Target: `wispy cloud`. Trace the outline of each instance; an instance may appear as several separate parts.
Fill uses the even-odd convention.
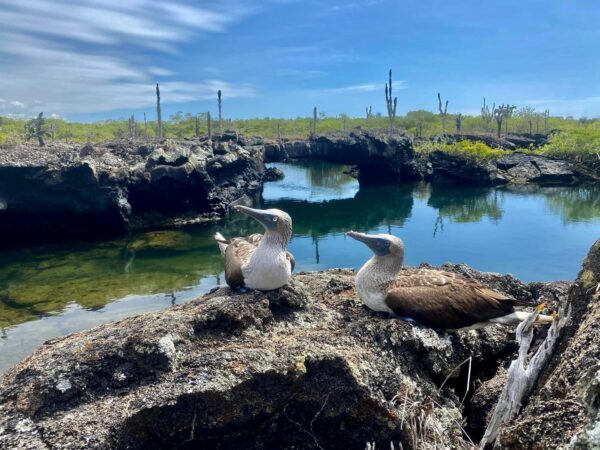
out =
[[[361,9],[370,7],[375,6],[382,3],[384,0],[356,0],[350,1],[346,0],[329,6],[328,10],[333,12],[337,11],[352,10]]]
[[[310,90],[308,92],[314,95],[341,94],[348,93],[357,93],[372,92],[382,90],[383,92],[383,85],[380,83],[367,83],[363,84],[359,84],[341,87],[330,88],[326,88]],[[405,89],[405,84],[404,80],[394,81],[394,89]]]
[[[245,14],[240,8],[222,9],[194,6],[181,0],[158,2],[150,0],[129,0],[122,2],[107,0],[0,0],[0,71],[2,78],[0,93],[7,100],[0,103],[0,113],[34,114],[41,110],[62,115],[144,107],[153,104],[153,83],[160,78],[164,102],[185,102],[209,98],[218,88],[226,91],[229,97],[254,95],[252,86],[216,80],[207,80],[196,83],[181,82],[172,70],[152,63],[152,54],[158,52],[177,52],[177,46],[202,33],[220,33]]]

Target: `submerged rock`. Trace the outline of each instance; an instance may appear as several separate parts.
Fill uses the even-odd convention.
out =
[[[275,181],[282,180],[286,177],[285,176],[284,172],[280,169],[275,167],[270,167],[265,170],[265,171],[263,175],[263,180],[266,182],[270,182]]]
[[[168,140],[148,142],[122,140],[85,145],[50,143],[41,149],[30,145],[1,150],[0,158],[0,240],[12,243],[20,238],[28,240],[45,240],[57,237],[81,237],[113,234],[127,230],[169,225],[191,221],[207,220],[225,214],[229,203],[244,195],[253,195],[261,191],[263,166],[263,148],[245,148],[232,141],[220,142],[214,151],[211,141],[190,140],[176,141]]]
[[[142,449],[195,448],[243,449],[275,448],[333,448],[364,449],[367,442],[374,442],[378,448],[388,448],[390,442],[401,442],[405,448],[422,448],[426,445],[453,448],[463,444],[461,397],[465,394],[466,370],[453,370],[470,355],[474,359],[471,381],[481,384],[494,377],[514,351],[513,330],[499,326],[473,332],[445,333],[413,325],[370,312],[357,301],[352,270],[331,270],[326,272],[295,275],[287,287],[268,293],[253,292],[241,294],[222,288],[198,300],[157,313],[141,315],[47,342],[32,355],[8,372],[0,385],[0,447],[15,449],[106,449],[119,448]],[[535,293],[514,277],[479,273],[464,266],[446,266],[448,270],[458,271],[525,299],[536,301]],[[493,395],[478,395],[478,408],[490,409]]]

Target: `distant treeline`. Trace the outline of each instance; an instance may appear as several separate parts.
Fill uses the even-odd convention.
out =
[[[137,137],[142,138],[153,138],[157,136],[157,121],[144,121],[143,116],[132,118],[86,123],[69,122],[56,118],[45,118],[46,141],[77,142],[96,142],[109,139]],[[514,111],[502,125],[502,133],[542,134],[553,130],[587,132],[594,134],[600,133],[600,119],[594,119],[551,116],[545,119],[543,113],[527,107]],[[313,123],[313,116],[288,119],[262,118],[239,120],[223,119],[223,130],[230,129],[249,134],[275,139],[307,138],[311,134]],[[342,115],[333,117],[319,111],[316,126],[316,133],[320,134],[338,131],[349,131],[356,127],[385,129],[389,127],[389,117],[377,113],[369,114],[364,117],[353,117]],[[411,135],[425,137],[442,133],[442,123],[440,115],[429,111],[419,110],[395,117],[395,128],[404,130]],[[195,115],[178,112],[163,122],[163,132],[165,137],[172,138],[192,137],[198,134],[208,134],[207,113]],[[481,116],[455,115],[448,113],[445,118],[447,134],[455,132],[460,122],[460,133],[496,133],[495,123],[489,123]],[[27,139],[27,119],[0,117],[0,143],[20,143]],[[213,118],[213,135],[215,132],[215,122]]]

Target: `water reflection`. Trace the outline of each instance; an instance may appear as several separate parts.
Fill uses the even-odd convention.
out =
[[[319,202],[299,201],[286,199],[262,202],[265,208],[279,208],[288,212],[293,217],[294,231],[295,235],[321,236],[326,234],[344,232],[350,229],[365,231],[382,224],[401,226],[410,216],[413,205],[413,185],[408,184],[404,185],[390,185],[374,187],[363,187],[353,198],[337,199]]]
[[[584,186],[566,187],[551,187],[529,186],[513,187],[509,188],[510,192],[522,195],[538,195],[544,198],[549,211],[561,217],[564,223],[570,223],[589,222],[594,220],[600,218],[600,185],[585,185]]]
[[[465,187],[459,187],[455,185],[444,183],[437,183],[430,186],[430,195],[427,202],[429,206],[438,210],[440,218],[447,218],[460,223],[468,223],[479,222],[486,217],[497,223],[502,217],[503,211],[501,206],[503,202],[502,192],[498,190],[490,188],[469,186]]]
[[[267,184],[263,194],[264,201],[275,201],[283,199],[291,200],[292,199],[309,202],[320,202],[333,199],[352,198],[359,190],[358,180],[345,173],[350,170],[349,166],[331,164],[320,160],[292,163],[281,163],[270,165],[279,167],[285,174],[284,180]]]
[[[418,183],[359,188],[358,181],[343,172],[348,168],[316,161],[302,164],[277,164],[286,174],[286,179],[265,185],[261,205],[286,210],[294,219],[294,233],[291,248],[296,257],[298,270],[314,270],[332,267],[358,267],[369,255],[365,246],[349,245],[343,233],[349,229],[373,232],[391,232],[402,237],[407,242],[407,263],[413,265],[423,261],[439,264],[449,261],[465,262],[479,269],[512,273],[525,280],[573,279],[579,269],[582,258],[600,232],[600,186],[492,188],[460,187],[455,185]],[[220,223],[199,225],[176,230],[162,230],[132,234],[116,240],[64,244],[0,252],[0,373],[46,339],[140,312],[159,309],[194,298],[222,283],[222,260],[211,236],[218,230],[228,237],[262,231],[260,225],[242,214],[234,214]]]

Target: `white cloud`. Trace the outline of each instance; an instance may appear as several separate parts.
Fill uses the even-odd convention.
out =
[[[381,90],[383,93],[384,84],[378,83],[367,83],[365,84],[360,84],[342,87],[332,88],[326,88],[314,90],[310,90],[309,92],[315,95],[340,94],[349,93],[357,93],[372,92]],[[405,89],[405,83],[402,79],[398,81],[394,81],[394,89]]]
[[[4,113],[35,114],[41,110],[62,115],[147,107],[154,104],[154,84],[159,76],[164,103],[188,102],[212,97],[217,89],[223,89],[229,97],[254,95],[254,91],[251,86],[215,80],[207,80],[191,83],[180,81],[172,70],[152,64],[150,51],[175,52],[179,44],[187,42],[200,33],[220,32],[243,15],[239,8],[222,8],[192,5],[182,0],[159,2],[151,0],[130,0],[119,2],[108,0],[0,0],[0,71],[2,78],[0,93],[19,100],[0,102],[0,110]]]

